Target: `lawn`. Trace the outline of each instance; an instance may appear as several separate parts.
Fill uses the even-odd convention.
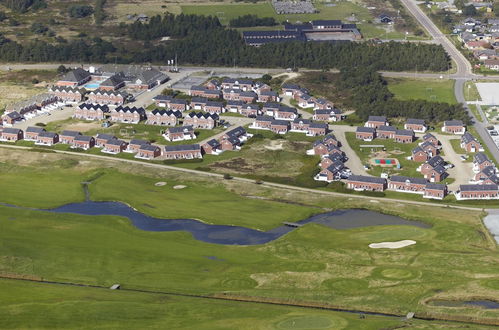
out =
[[[372,157],[372,152],[371,148],[360,148],[361,145],[367,146],[368,145],[383,145],[389,155],[388,158],[397,158],[401,165],[401,169],[399,170],[394,167],[371,166],[371,169],[368,171],[371,175],[379,177],[381,173],[387,173],[391,175],[401,175],[415,177],[422,177],[421,173],[417,172],[416,169],[420,164],[407,159],[406,158],[412,155],[412,150],[417,146],[419,141],[416,141],[410,144],[397,143],[392,140],[376,139],[371,142],[367,142],[357,139],[354,132],[346,132],[346,138],[349,144],[359,157],[364,164],[369,163],[369,161]],[[382,151],[379,147],[374,151]]]
[[[123,201],[144,212],[163,217],[196,218],[215,223],[229,223],[259,228],[272,228],[284,221],[293,221],[326,208],[368,208],[432,224],[431,229],[408,226],[368,227],[346,230],[337,230],[315,224],[306,225],[268,244],[252,246],[224,246],[196,241],[186,232],[148,232],[135,229],[127,219],[117,217],[58,214],[0,206],[0,275],[107,286],[118,282],[125,288],[185,293],[266,298],[274,301],[309,302],[352,309],[386,311],[405,315],[409,310],[426,317],[438,314],[498,319],[498,311],[469,308],[448,308],[428,305],[424,302],[429,298],[455,299],[477,297],[495,299],[499,293],[493,281],[499,281],[499,263],[495,245],[481,223],[480,212],[440,207],[424,207],[389,201],[377,203],[348,196],[335,198],[296,191],[288,191],[252,184],[191,175],[187,176],[161,169],[156,171],[137,165],[122,164],[119,171],[107,168],[116,167],[115,162],[86,160],[68,162],[72,157],[60,155],[1,150],[2,160],[19,158],[25,165],[13,166],[1,172],[0,180],[18,173],[33,172],[32,176],[17,175],[17,185],[24,188],[24,194],[10,195],[15,187],[13,183],[3,187],[0,200],[19,205],[33,204],[43,192],[65,202],[59,195],[79,188],[79,182],[91,180],[90,189],[92,199]],[[367,245],[372,242],[391,241],[412,238],[418,244],[396,251],[372,250]],[[2,301],[18,306],[17,314],[9,309],[10,322],[23,322],[22,299],[33,299],[39,295],[21,292]],[[36,182],[45,174],[53,179],[59,175],[63,178],[50,187]],[[28,313],[38,311],[42,306],[32,303]],[[175,183],[189,186],[182,190],[172,190]],[[167,186],[155,187],[156,181],[167,181]],[[128,298],[120,298],[122,308],[128,309],[126,302]],[[78,308],[60,302],[62,308]],[[81,200],[82,195],[74,195],[73,201]],[[155,312],[150,311],[149,317],[156,320]],[[52,301],[46,297],[44,301],[49,307]],[[84,296],[91,300],[93,295],[87,292]]]
[[[456,104],[457,102],[454,95],[454,81],[450,80],[425,79],[399,78],[387,78],[388,86],[389,90],[395,95],[395,98],[402,100],[413,100],[418,99],[437,102],[444,102],[452,104]]]
[[[368,9],[351,2],[343,1],[339,2],[334,6],[327,6],[317,2],[316,7],[320,12],[316,14],[299,14],[277,15],[270,2],[265,1],[251,4],[247,3],[241,3],[219,4],[210,3],[190,5],[181,5],[183,14],[211,15],[218,17],[222,24],[228,24],[230,20],[239,16],[250,14],[257,15],[261,17],[272,17],[281,22],[288,20],[292,22],[300,21],[305,22],[313,20],[326,19],[333,19],[344,20],[354,12],[358,20],[369,20],[373,19]]]
[[[483,121],[483,117],[482,116],[478,110],[476,105],[474,104],[469,104],[468,106],[474,115],[477,119],[479,122]]]
[[[201,129],[195,129],[196,139],[185,141],[169,142],[161,135],[169,128],[164,126],[148,125],[143,123],[133,124],[113,123],[109,128],[104,128],[100,126],[100,122],[92,121],[85,121],[74,119],[67,119],[65,120],[52,122],[47,124],[45,128],[48,131],[60,132],[64,130],[76,130],[82,132],[83,134],[95,136],[100,133],[114,135],[119,138],[128,140],[135,139],[141,139],[164,145],[172,145],[197,143],[206,139],[223,131],[221,126],[211,130]]]
[[[298,221],[318,212],[316,209],[291,205],[284,209],[282,204],[270,201],[259,201],[254,199],[242,197],[226,190],[219,184],[214,183],[208,184],[206,182],[198,183],[192,180],[180,180],[176,181],[168,180],[168,185],[161,187],[153,186],[159,178],[146,178],[142,176],[126,175],[116,172],[106,172],[89,186],[92,200],[101,201],[117,200],[125,202],[139,210],[155,217],[176,219],[188,217],[201,220],[207,223],[244,226],[262,230],[267,230],[279,226],[285,221]],[[188,187],[177,191],[171,187],[182,184]]]
[[[481,101],[481,98],[477,88],[474,82],[468,81],[466,81],[464,87],[464,92],[465,100],[468,101]]]
[[[0,283],[0,291],[6,296],[0,302],[0,311],[3,327],[12,329],[17,328],[110,328],[129,329],[165,327],[179,329],[264,329],[270,328],[285,329],[296,329],[290,324],[323,327],[351,327],[357,329],[378,329],[382,327],[420,326],[431,326],[437,328],[447,328],[454,325],[449,322],[433,322],[414,320],[408,322],[395,317],[370,316],[361,320],[357,314],[305,309],[292,307],[212,300],[126,291],[113,291],[96,288],[74,287],[2,279]],[[68,315],[72,315],[70,324],[67,319]]]

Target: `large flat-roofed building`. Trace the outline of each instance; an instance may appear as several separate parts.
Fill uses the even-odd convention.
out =
[[[284,23],[284,30],[266,31],[243,31],[243,37],[247,45],[258,46],[268,43],[275,43],[295,41],[354,41],[363,37],[355,24],[345,24],[338,20],[317,20],[302,24],[294,24]]]

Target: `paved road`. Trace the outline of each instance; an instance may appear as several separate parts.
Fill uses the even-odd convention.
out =
[[[426,15],[414,0],[401,0],[402,3],[408,10],[440,45],[441,44],[455,62],[457,67],[457,72],[449,76],[456,80],[455,87],[455,95],[458,102],[462,103],[465,108],[474,121],[474,127],[494,157],[496,162],[499,163],[499,149],[486,130],[486,125],[477,119],[467,105],[464,96],[464,85],[466,80],[473,79],[483,79],[484,77],[473,73],[471,64],[465,57],[445,35],[438,28]]]
[[[303,110],[299,108],[297,108],[298,113],[300,114],[302,118],[307,119],[312,119],[313,115],[309,112]],[[287,106],[296,108],[295,107],[295,106],[290,103],[292,102],[290,102],[292,98],[291,96],[283,96],[280,102]]]
[[[46,124],[50,122],[58,121],[68,119],[73,115],[74,111],[74,107],[64,107],[59,109],[51,111],[50,114],[45,114],[31,118],[21,122],[16,122],[13,127],[21,129],[25,131],[27,127],[32,126],[36,126],[37,123],[41,123]]]
[[[496,160],[496,164],[499,164],[499,149],[495,143],[492,138],[488,133],[486,129],[487,124],[482,122],[478,120],[468,106],[465,100],[464,93],[464,89],[465,79],[456,79],[455,88],[455,93],[457,101],[463,104],[463,105],[468,112],[472,119],[474,123],[473,125],[479,135],[486,145],[489,150]]]
[[[160,164],[120,158],[116,158],[108,156],[74,152],[51,149],[54,152],[60,154],[65,154],[85,158],[90,158],[100,160],[112,161],[132,164],[136,165],[169,170],[195,175],[199,175],[213,177],[223,179],[223,175],[221,174],[200,171]],[[260,186],[270,187],[287,190],[292,190],[319,195],[345,197],[353,197],[352,195],[322,190],[319,190],[269,182],[263,182]],[[441,207],[441,204],[435,204],[428,202],[423,202],[390,198],[355,195],[355,199],[362,199],[372,201],[376,203],[392,202],[432,207]],[[34,148],[21,146],[0,144],[0,148],[23,150],[28,150]],[[460,206],[456,205],[448,205],[449,208],[477,211],[482,211],[482,208]],[[238,177],[233,177],[233,180],[248,183],[255,183],[255,180]]]
[[[456,75],[462,77],[473,76],[472,67],[468,60],[464,56],[445,35],[439,29],[431,20],[422,10],[414,0],[401,0],[402,3],[407,9],[419,22],[429,33],[437,43],[442,45],[455,62],[457,66],[457,70]]]
[[[345,164],[355,175],[362,175],[371,176],[364,168],[363,164],[361,160],[358,156],[356,152],[352,149],[346,138],[346,132],[355,132],[356,127],[345,125],[329,125],[330,130],[332,130],[334,134],[337,138],[341,145],[341,149],[345,152],[349,159]]]

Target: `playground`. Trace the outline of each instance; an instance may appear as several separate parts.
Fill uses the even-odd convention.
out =
[[[393,167],[400,168],[400,162],[395,158],[371,158],[370,160],[370,164],[374,166],[389,167]]]

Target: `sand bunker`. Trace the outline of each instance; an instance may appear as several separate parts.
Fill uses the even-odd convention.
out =
[[[172,188],[178,190],[179,189],[183,189],[187,187],[188,186],[182,185],[177,185]]]
[[[410,240],[401,240],[403,241],[391,242],[372,243],[368,245],[371,248],[378,248],[397,249],[416,244],[416,241]]]
[[[160,182],[162,181],[155,183],[155,186],[161,187],[159,186],[164,186],[168,183],[164,182]]]

